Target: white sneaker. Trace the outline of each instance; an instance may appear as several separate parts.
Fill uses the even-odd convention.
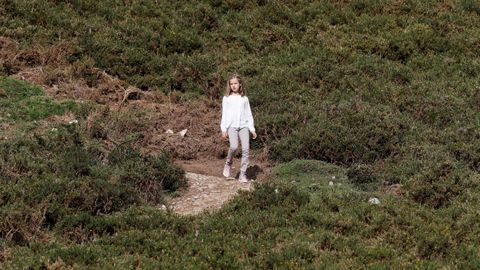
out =
[[[243,183],[247,183],[248,181],[248,180],[245,174],[240,174],[239,178],[239,182]]]
[[[231,166],[227,165],[225,165],[223,171],[223,176],[227,178],[231,176],[230,175]]]

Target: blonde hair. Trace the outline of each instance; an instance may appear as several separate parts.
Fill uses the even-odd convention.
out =
[[[224,93],[225,96],[229,96],[231,94],[230,81],[233,79],[237,79],[239,83],[239,93],[241,96],[245,96],[246,94],[245,88],[243,84],[243,82],[241,78],[238,74],[232,74],[228,79],[226,85],[226,89]]]

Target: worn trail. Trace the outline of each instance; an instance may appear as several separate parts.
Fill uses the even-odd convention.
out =
[[[239,190],[249,190],[253,188],[253,182],[241,183],[235,179],[226,179],[222,177],[209,176],[190,172],[186,172],[186,176],[189,182],[189,186],[185,193],[178,197],[172,199],[170,203],[171,209],[176,213],[183,215],[192,215],[199,214],[205,211],[213,211],[220,208],[237,194]]]

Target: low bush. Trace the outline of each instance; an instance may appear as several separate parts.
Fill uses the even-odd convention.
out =
[[[347,172],[348,179],[355,185],[362,188],[374,187],[374,190],[378,185],[378,176],[377,176],[373,167],[369,165],[363,164],[355,164],[350,167]]]
[[[456,163],[446,161],[435,164],[431,164],[420,172],[407,181],[406,185],[407,195],[414,201],[436,208],[446,207],[452,204],[452,202],[462,195],[465,190],[469,190],[474,191],[478,190],[478,174],[474,174],[469,170]]]
[[[44,235],[41,230],[42,220],[42,214],[40,209],[34,209],[29,206],[24,204],[21,202],[14,202],[10,204],[0,207],[0,238],[10,243],[13,243],[17,245],[27,245],[39,237]]]
[[[283,207],[292,208],[292,211],[308,203],[310,199],[309,195],[303,191],[296,189],[292,184],[288,183],[280,183],[272,181],[263,184],[257,187],[257,191],[253,193],[249,193],[244,195],[241,203],[248,207],[252,207],[255,209],[263,210],[267,210],[273,207]]]
[[[108,157],[110,164],[116,168],[115,176],[120,182],[132,185],[142,194],[147,201],[158,203],[162,200],[162,193],[166,191],[174,191],[181,187],[185,186],[186,182],[183,170],[179,167],[171,165],[171,157],[167,154],[152,156],[145,156],[127,146],[119,146],[112,151]]]
[[[344,104],[331,108],[332,112],[322,113],[318,120],[310,123],[302,129],[294,132],[288,137],[274,143],[270,150],[273,157],[282,160],[289,160],[293,158],[317,159],[337,164],[351,164],[357,162],[371,163],[388,157],[394,154],[402,142],[402,138],[408,125],[407,120],[397,113],[391,111],[387,108],[372,107],[362,104]]]

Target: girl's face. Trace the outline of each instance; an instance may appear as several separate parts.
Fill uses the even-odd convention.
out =
[[[229,82],[229,84],[230,88],[233,93],[238,94],[240,88],[240,84],[237,78],[232,78]]]

